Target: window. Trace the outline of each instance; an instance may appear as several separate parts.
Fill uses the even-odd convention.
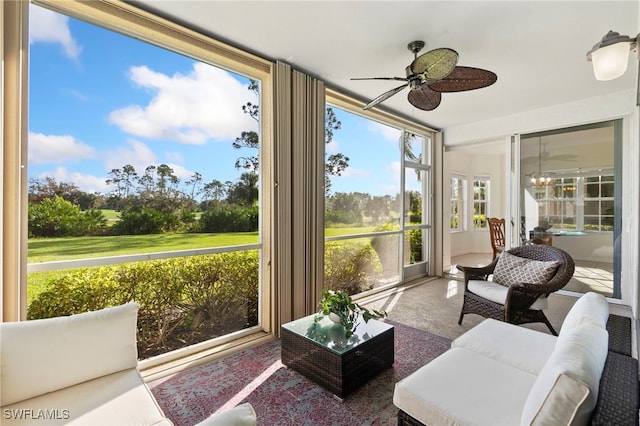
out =
[[[465,190],[467,181],[466,178],[459,176],[453,176],[451,179],[450,213],[450,227],[451,231],[462,231],[466,229],[465,219],[466,197],[466,192]]]
[[[613,231],[614,221],[614,177],[610,175],[608,176],[600,176],[586,177],[584,180],[584,230],[595,231]]]
[[[374,291],[397,284],[408,277],[427,274],[430,207],[428,200],[431,193],[431,167],[432,131],[387,116],[379,117],[375,111],[362,112],[361,105],[329,90],[326,121],[325,194],[325,230],[324,287],[342,289],[352,294]]]
[[[486,177],[475,177],[473,188],[473,213],[474,229],[486,229],[487,225],[487,218],[489,214],[488,210],[489,202],[489,187],[490,179]]]
[[[261,243],[264,232],[261,203],[265,196],[260,179],[263,148],[269,137],[263,134],[262,86],[269,83],[269,65],[250,60],[254,67],[241,63],[243,56],[218,56],[223,45],[191,34],[181,39],[181,28],[174,26],[160,48],[152,42],[165,28],[151,19],[138,28],[136,14],[130,22],[120,4],[110,30],[31,4],[31,23],[29,113],[29,237],[27,289],[29,319],[71,314],[134,300],[139,303],[139,356],[144,359],[232,334],[241,335],[257,330],[262,322],[261,287],[268,275],[261,267],[266,252]],[[40,32],[65,35],[59,39],[40,38]],[[91,4],[73,2],[64,7],[91,8]],[[203,53],[201,42],[212,48]]]
[[[558,230],[575,230],[609,232],[613,232],[614,206],[614,175],[597,176],[561,177],[553,180],[551,185],[543,186],[537,186],[533,188],[537,205],[539,221],[540,225],[546,225]]]

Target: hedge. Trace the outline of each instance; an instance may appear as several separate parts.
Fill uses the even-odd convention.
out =
[[[138,351],[141,359],[173,350],[258,324],[258,251],[244,251],[228,253],[130,263],[102,267],[81,269],[50,282],[47,288],[29,304],[28,319],[46,318],[80,313],[134,301],[140,305],[138,320]]]

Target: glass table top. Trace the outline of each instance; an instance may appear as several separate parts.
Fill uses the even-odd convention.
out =
[[[314,314],[309,316],[298,319],[283,325],[282,328],[299,335],[331,350],[339,354],[345,353],[363,343],[379,335],[394,327],[387,323],[375,319],[371,319],[365,323],[361,316],[359,317],[352,335],[347,340],[344,326],[335,323],[326,316],[320,315],[321,319],[316,322],[315,319],[318,314]]]

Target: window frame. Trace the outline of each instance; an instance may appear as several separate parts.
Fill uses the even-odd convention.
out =
[[[491,185],[491,180],[490,176],[482,176],[478,175],[474,176],[473,185],[473,190],[472,192],[473,198],[472,202],[473,206],[473,214],[474,218],[473,223],[473,230],[482,230],[484,231],[488,230],[487,223],[487,219],[491,216],[490,207]],[[477,226],[476,215],[476,205],[484,205],[485,218],[484,222],[481,226]],[[476,199],[476,192],[478,188],[477,182],[484,182],[484,198],[480,199]]]
[[[467,214],[466,210],[467,206],[467,189],[468,181],[465,175],[458,173],[452,173],[450,179],[450,189],[451,187],[449,203],[450,208],[449,223],[450,224],[449,229],[451,233],[463,232],[467,230],[466,218]],[[453,220],[457,215],[457,222],[458,226],[455,228],[451,227]],[[458,188],[457,198],[454,198],[454,194],[453,190],[455,186]],[[454,203],[457,210],[457,213],[454,213]]]
[[[225,44],[129,4],[110,0],[90,2],[47,0],[32,0],[28,2],[18,2],[21,17],[10,30],[10,36],[20,32],[27,41],[28,9],[31,3],[108,30],[134,38],[158,47],[246,77],[259,82],[261,88],[260,95],[260,181],[266,183],[260,186],[260,218],[259,247],[260,253],[259,292],[259,326],[183,348],[141,362],[141,367],[150,369],[177,359],[198,358],[217,351],[215,347],[230,340],[250,341],[272,332],[274,328],[273,315],[273,286],[272,271],[268,266],[271,262],[271,224],[273,213],[273,188],[268,183],[272,181],[273,169],[271,130],[272,113],[272,63],[268,61]],[[3,169],[3,178],[17,179],[21,196],[16,197],[18,206],[11,211],[24,226],[18,227],[20,260],[16,262],[18,269],[19,283],[15,287],[2,285],[2,297],[18,304],[19,309],[2,311],[2,321],[27,320],[26,294],[27,256],[26,203],[27,197],[26,160],[21,160],[25,166],[16,171]],[[27,69],[28,45],[18,54],[12,53],[11,59],[20,63],[20,69]],[[21,137],[16,139],[16,149],[22,152],[22,158],[26,158],[27,141],[25,125]],[[27,101],[21,103],[18,120],[27,121]],[[21,90],[20,98],[28,99],[26,90]],[[246,249],[255,249],[257,245],[249,245]],[[22,75],[25,85],[28,78]]]

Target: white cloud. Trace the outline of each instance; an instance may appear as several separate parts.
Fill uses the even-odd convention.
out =
[[[333,140],[330,143],[326,144],[325,148],[325,152],[328,154],[332,154],[339,153],[340,151],[339,144],[337,141]]]
[[[90,193],[98,192],[103,193],[110,191],[105,181],[107,177],[103,176],[98,176],[77,172],[72,172],[64,167],[59,167],[51,171],[49,171],[38,174],[39,178],[51,177],[52,178],[59,182],[65,182],[72,183],[77,186],[82,191]]]
[[[397,182],[401,181],[400,180],[401,172],[402,165],[401,167],[401,162],[397,161],[394,161],[390,163],[384,168],[390,173],[388,175],[390,179],[391,180]]]
[[[398,143],[401,135],[401,130],[372,120],[369,120],[369,131],[379,134],[386,140],[391,142]]]
[[[157,164],[157,156],[145,143],[131,139],[127,141],[128,146],[122,146],[104,153],[104,162],[106,170],[119,169],[126,165],[132,165],[135,169],[138,175],[142,175],[147,166]]]
[[[175,141],[188,144],[202,144],[211,139],[226,139],[238,137],[242,131],[257,130],[257,123],[249,115],[242,112],[242,106],[249,101],[256,102],[252,93],[241,83],[224,70],[202,63],[194,63],[193,70],[188,75],[176,74],[169,76],[154,71],[145,66],[131,67],[129,76],[136,85],[154,92],[154,96],[147,105],[133,105],[114,111],[110,115],[110,121],[128,133],[146,138]]]
[[[185,161],[183,155],[179,152],[170,152],[168,151],[164,153],[165,158],[166,158],[170,161],[177,163],[184,163]]]
[[[69,21],[68,17],[30,3],[29,8],[29,29],[30,43],[36,43],[40,42],[51,43],[59,43],[62,47],[66,56],[73,59],[77,58],[81,51],[81,47],[77,44],[70,31],[68,25]]]
[[[175,153],[166,156],[169,161],[164,161],[158,158],[156,154],[144,143],[140,141],[131,139],[127,141],[128,146],[122,146],[110,151],[104,152],[105,163],[105,169],[109,172],[113,169],[120,169],[126,165],[132,165],[139,177],[145,174],[145,169],[149,166],[158,166],[164,163],[173,169],[175,175],[181,179],[181,181],[188,180],[192,176],[194,172],[177,163],[182,160],[180,155]]]
[[[73,136],[67,135],[57,136],[59,135],[46,135],[39,133],[29,133],[28,142],[28,153],[29,163],[33,165],[37,164],[58,163],[77,160],[94,158],[96,154],[94,148],[76,140]]]
[[[364,179],[369,178],[371,177],[371,173],[367,170],[350,167],[348,167],[341,173],[340,177],[347,178],[353,178]]]

